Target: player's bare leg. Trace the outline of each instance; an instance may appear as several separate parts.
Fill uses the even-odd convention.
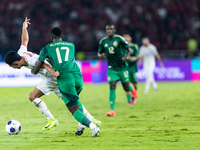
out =
[[[43,93],[39,90],[40,89],[35,88],[34,89],[29,95],[29,99],[32,103],[36,98],[39,98],[45,94]]]
[[[137,90],[137,83],[133,83],[134,88]]]
[[[116,93],[115,93],[117,81],[112,81],[110,82],[109,83],[110,87],[109,100],[110,104],[110,108],[111,110],[105,114],[108,116],[116,116],[116,113],[114,111],[115,105]]]
[[[30,93],[29,98],[29,99],[39,110],[47,119],[48,121],[46,126],[42,129],[43,131],[51,129],[53,127],[58,125],[58,122],[53,116],[49,110],[46,105],[46,104],[39,98],[45,94],[43,93],[39,90],[40,89],[34,88],[34,90]]]

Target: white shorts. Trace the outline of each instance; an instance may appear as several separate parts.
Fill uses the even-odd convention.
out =
[[[58,87],[57,80],[52,78],[44,78],[46,79],[42,79],[42,81],[35,87],[38,89],[43,93],[46,95],[49,95],[51,91],[52,92],[57,96],[57,97],[62,98],[61,94]]]

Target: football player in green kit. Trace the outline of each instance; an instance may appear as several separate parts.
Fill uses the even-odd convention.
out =
[[[138,45],[134,43],[131,43],[132,39],[130,35],[128,34],[124,34],[123,36],[128,43],[130,48],[131,48],[132,51],[131,52],[130,57],[128,61],[128,65],[129,77],[131,84],[133,84],[134,88],[136,89],[135,91],[134,98],[137,98],[138,97],[137,86],[138,81],[137,78],[136,73],[138,70],[137,61],[140,57],[139,56]]]
[[[107,57],[108,68],[108,72],[107,74],[108,80],[110,87],[109,99],[110,105],[110,111],[105,114],[108,116],[116,116],[116,114],[114,110],[115,106],[116,92],[115,94],[116,86],[117,82],[120,80],[122,84],[124,89],[126,92],[128,103],[132,104],[132,95],[131,91],[134,89],[129,85],[129,73],[127,69],[128,64],[127,63],[131,50],[128,44],[122,36],[115,34],[115,29],[114,25],[107,25],[106,28],[107,36],[101,39],[99,44],[98,55],[101,59]]]
[[[78,66],[75,61],[75,48],[74,44],[66,41],[62,41],[63,37],[64,37],[61,29],[57,27],[56,27],[51,30],[51,39],[53,42],[43,47],[41,51],[36,65],[32,70],[32,74],[37,74],[43,64],[45,59],[47,58],[51,61],[52,66],[56,72],[54,73],[54,77],[57,77],[58,86],[64,101],[69,110],[77,121],[86,126],[91,128],[92,132],[92,136],[94,137],[99,135],[100,129],[86,117],[83,113],[82,105],[79,100],[79,96],[78,96],[82,89],[83,83],[82,75]]]

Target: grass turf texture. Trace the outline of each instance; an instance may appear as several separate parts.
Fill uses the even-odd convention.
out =
[[[86,150],[95,149],[121,149],[125,150],[128,149],[171,149],[188,149],[200,149],[200,118],[199,83],[158,83],[159,89],[157,92],[152,91],[147,95],[143,95],[144,84],[139,84],[139,97],[136,104],[128,107],[125,94],[120,84],[117,85],[116,110],[116,117],[108,117],[104,115],[109,109],[108,97],[109,93],[108,86],[107,84],[95,85],[84,85],[84,89],[80,96],[81,101],[92,115],[97,119],[101,120],[103,124],[102,124],[100,136],[96,138],[91,138],[91,130],[87,128],[82,136],[75,136],[74,133],[77,127],[77,123],[65,106],[62,100],[58,99],[54,94],[42,97],[42,98],[52,113],[59,121],[59,125],[51,130],[45,132],[41,131],[42,127],[46,125],[46,119],[38,110],[34,105],[29,102],[28,97],[29,93],[32,91],[33,87],[0,88],[0,113],[1,117],[0,122],[0,150],[27,150],[65,149],[88,149]],[[8,135],[5,130],[5,124],[12,119],[18,120],[22,126],[22,131],[17,135]]]

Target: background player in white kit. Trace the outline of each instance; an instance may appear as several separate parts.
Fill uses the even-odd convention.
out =
[[[48,109],[46,105],[40,98],[40,97],[44,95],[48,95],[51,91],[52,92],[57,96],[62,99],[61,94],[58,88],[57,81],[54,77],[53,79],[52,71],[55,71],[51,67],[49,62],[45,60],[44,66],[43,67],[45,68],[40,69],[39,73],[42,77],[42,81],[38,84],[30,94],[29,99],[39,110],[47,119],[48,121],[46,125],[42,130],[44,131],[50,129],[58,124],[58,121],[56,120]],[[16,52],[12,51],[8,53],[5,59],[5,61],[10,67],[14,68],[19,69],[23,66],[27,68],[32,69],[35,65],[38,59],[39,55],[36,54],[31,52],[27,51],[27,47],[29,40],[28,31],[27,33],[27,28],[30,23],[29,24],[29,19],[26,18],[23,24],[22,31],[22,40],[20,49]],[[83,111],[87,118],[92,122],[99,126],[100,126],[101,122],[94,119],[83,106]],[[46,71],[47,68],[50,72]]]
[[[160,56],[157,51],[156,47],[152,44],[150,43],[149,38],[145,37],[142,40],[142,46],[140,47],[139,54],[142,61],[143,59],[143,67],[145,72],[146,78],[144,94],[148,94],[150,87],[151,83],[155,91],[159,88],[158,87],[154,79],[154,77],[153,73],[155,68],[156,62],[156,58],[158,59],[160,67],[161,66],[163,66]]]

